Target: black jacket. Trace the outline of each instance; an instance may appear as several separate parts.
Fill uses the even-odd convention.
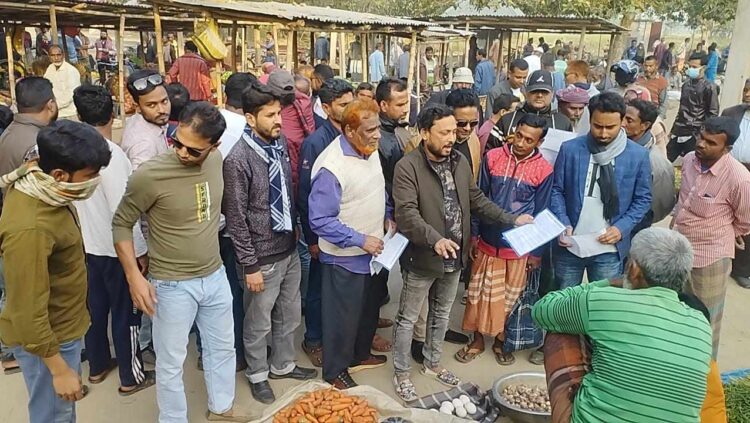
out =
[[[721,116],[729,117],[735,120],[740,123],[746,111],[750,110],[750,104],[743,103],[726,109],[721,113]]]
[[[496,125],[506,140],[509,135],[514,133],[517,125],[521,118],[526,114],[536,114],[546,119],[548,128],[552,128],[564,131],[572,132],[573,128],[569,119],[561,113],[557,112],[553,112],[549,106],[541,110],[537,110],[531,107],[528,103],[524,103],[524,105],[513,113],[506,114]],[[500,147],[505,143],[503,139],[500,145],[495,145],[497,140],[493,137],[489,140],[485,151],[494,148]]]
[[[719,112],[718,92],[715,84],[701,77],[696,79],[690,79],[682,85],[680,103],[677,115],[670,134],[677,137],[686,136],[694,136],[698,134],[704,122],[711,117],[718,116]]]
[[[403,150],[397,137],[395,131],[399,124],[398,122],[380,114],[381,129],[380,127],[381,137],[379,144],[378,151],[385,181],[385,186],[388,196],[391,197],[392,191],[394,171],[397,163],[403,156]]]

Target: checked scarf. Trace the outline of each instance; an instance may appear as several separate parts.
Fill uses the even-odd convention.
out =
[[[43,172],[35,162],[27,162],[17,169],[10,173],[0,177],[0,188],[7,191],[8,187],[13,186],[13,188],[54,207],[63,207],[74,201],[81,201],[91,197],[100,181],[99,176],[84,182],[73,183],[56,181],[53,177]]]
[[[284,160],[284,149],[278,140],[273,140],[271,144],[260,139],[250,127],[247,125],[244,131],[243,138],[248,145],[268,164],[269,184],[269,199],[272,228],[273,232],[291,232],[292,228],[291,209],[290,198],[282,165],[282,160]]]

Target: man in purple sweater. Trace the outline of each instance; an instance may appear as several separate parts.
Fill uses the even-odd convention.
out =
[[[373,289],[378,287],[371,282],[369,260],[382,252],[384,228],[396,224],[391,221],[392,210],[386,207],[385,182],[377,149],[381,137],[378,105],[372,100],[355,100],[344,109],[342,120],[342,132],[318,157],[312,169],[312,187],[309,199],[310,228],[319,236],[320,258],[322,272],[323,378],[340,390],[356,386],[349,373],[384,365],[387,357],[371,355],[370,349],[377,323],[381,298]]]

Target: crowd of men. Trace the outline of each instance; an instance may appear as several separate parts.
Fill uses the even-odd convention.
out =
[[[80,380],[83,340],[89,365],[88,384],[99,384],[117,368],[120,395],[128,396],[155,385],[160,423],[188,421],[183,371],[191,332],[197,333],[198,367],[205,373],[209,421],[248,421],[250,417],[235,409],[235,372],[244,371],[253,397],[265,405],[277,401],[270,379],[317,379],[318,371],[295,364],[295,330],[306,321],[302,348],[325,381],[342,390],[367,382],[366,373],[356,381],[351,374],[386,365],[392,350],[394,393],[408,405],[419,398],[411,370],[413,358],[423,376],[455,388],[462,380],[441,364],[444,341],[465,344],[453,358],[467,364],[484,351],[486,336],[499,366],[514,363],[519,322],[508,318],[527,291],[545,295],[533,308],[534,323],[551,334],[529,359],[548,371],[573,368],[591,356],[597,364],[589,374],[569,374],[582,387],[573,398],[550,379],[553,413],[578,421],[630,412],[630,421],[662,421],[664,409],[696,422],[710,398],[705,392],[711,363],[717,359],[725,295],[731,274],[744,287],[750,286],[746,245],[750,228],[750,83],[745,86],[743,103],[717,116],[716,86],[704,77],[705,66],[693,55],[673,129],[658,128],[665,98],[649,57],[642,68],[623,61],[613,67],[619,87],[599,93],[586,62],[568,60],[563,71],[543,50],[538,65],[523,58],[510,62],[506,79],[497,80],[489,61],[478,82],[468,68],[455,69],[452,88],[435,93],[409,129],[410,94],[405,81],[370,67],[380,78],[355,88],[324,64],[291,71],[276,69],[259,78],[249,73],[234,73],[226,82],[223,110],[211,105],[198,77],[203,73],[191,45],[172,67],[173,84],[155,71],[139,70],[128,76],[127,87],[137,112],[126,120],[120,144],[112,143],[113,101],[106,88],[86,85],[69,88],[62,77],[27,77],[16,83],[17,113],[5,113],[0,142],[0,187],[4,197],[0,229],[4,284],[0,328],[6,373],[21,370],[29,393],[29,414],[31,422],[75,421],[75,405],[89,390]],[[395,320],[380,317],[380,308],[390,300],[387,270],[372,275],[370,261],[383,252],[385,233],[398,231],[410,241],[399,261],[403,287]],[[520,256],[502,233],[529,223],[547,209],[566,227],[556,240]],[[462,329],[472,337],[447,329],[460,284],[465,287]],[[681,156],[681,187],[676,192],[673,160]],[[375,333],[377,328],[394,327],[393,343]],[[670,229],[650,227],[671,215]],[[480,107],[479,94],[488,96],[488,111]],[[372,53],[382,66],[382,44]]]

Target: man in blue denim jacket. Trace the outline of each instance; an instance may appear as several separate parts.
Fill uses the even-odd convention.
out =
[[[556,283],[562,288],[580,284],[585,269],[589,280],[601,280],[619,275],[622,270],[622,263],[629,251],[632,229],[640,222],[651,207],[651,172],[648,150],[629,140],[620,126],[626,110],[623,98],[615,93],[604,93],[592,98],[589,104],[591,116],[591,133],[563,143],[555,164],[551,203],[550,209],[567,228],[558,240],[559,248],[555,248],[553,259]]]

